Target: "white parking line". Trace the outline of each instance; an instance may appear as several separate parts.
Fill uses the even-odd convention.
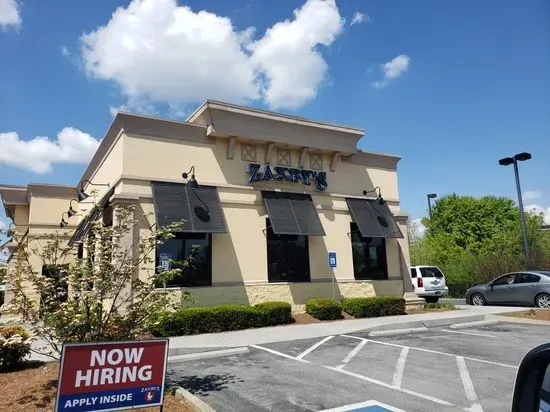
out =
[[[400,392],[431,401],[438,404],[446,406],[454,406],[453,404],[443,400],[427,395],[422,394],[417,392],[397,387],[375,379],[334,367],[312,363],[303,359],[295,357],[258,345],[249,345],[252,347],[286,358],[301,362],[308,363],[328,369],[354,377],[377,385],[396,390]]]
[[[455,406],[451,403],[435,397],[410,390],[394,386],[378,380],[371,378],[349,371],[328,366],[324,366],[325,368],[339,372],[377,385],[396,390],[410,395],[424,399],[429,400],[435,403],[446,406]]]
[[[494,335],[479,333],[469,332],[453,330],[441,329],[439,329],[443,332],[451,333],[468,335],[484,337],[496,338],[496,336]]]
[[[483,412],[482,408],[479,402],[472,382],[468,372],[464,357],[460,356],[456,356],[459,371],[462,382],[467,399],[473,404],[468,410],[472,412]]]
[[[333,338],[335,336],[327,336],[327,337],[318,342],[307,349],[299,355],[296,358],[300,360],[308,354],[320,346],[324,343]]]
[[[456,357],[457,355],[455,354],[438,351],[415,347],[380,341],[369,339],[370,342],[390,346],[401,348],[407,348],[415,350],[420,351],[448,356]],[[476,358],[465,356],[462,358],[473,361],[500,366],[516,369],[519,367],[512,365]],[[364,338],[358,337],[351,335],[340,335],[340,336],[352,338],[360,340],[365,340]]]
[[[409,351],[409,347],[406,347],[402,348],[400,356],[397,363],[393,378],[393,383],[392,381],[393,386],[400,388],[401,386],[404,370],[407,356]]]
[[[250,347],[254,347],[254,348],[269,352],[273,354],[281,356],[290,359],[306,363],[310,363],[309,361],[301,359],[299,359],[290,355],[288,355],[284,353],[273,350],[272,349],[257,345],[250,345]]]
[[[365,340],[360,342],[359,343],[354,349],[350,351],[346,357],[342,361],[344,364],[349,362],[362,348],[364,346],[365,346],[368,341],[369,340]]]

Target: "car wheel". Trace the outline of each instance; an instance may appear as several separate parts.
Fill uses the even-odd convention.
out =
[[[427,303],[437,303],[439,299],[439,297],[425,297],[426,304]]]
[[[550,309],[550,295],[543,293],[540,294],[535,297],[535,303],[537,307],[542,308]]]
[[[486,305],[486,300],[482,294],[478,293],[474,293],[471,297],[471,301],[472,305],[477,306],[482,306]]]

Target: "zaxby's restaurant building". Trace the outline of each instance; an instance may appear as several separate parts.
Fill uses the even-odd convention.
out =
[[[124,113],[117,114],[79,183],[74,187],[39,184],[24,186],[0,185],[0,192],[6,212],[13,219],[18,236],[26,235],[30,250],[44,242],[44,236],[60,231],[68,242],[78,242],[89,228],[91,220],[112,217],[90,213],[94,200],[113,209],[122,205],[135,204],[136,217],[146,216],[147,222],[135,228],[130,236],[135,245],[141,232],[148,232],[153,225],[165,225],[175,221],[185,221],[175,238],[156,248],[156,262],[159,267],[170,267],[171,261],[184,259],[195,245],[199,246],[193,268],[167,286],[177,289],[188,287],[200,306],[223,303],[252,304],[268,300],[284,300],[299,306],[312,297],[351,297],[381,295],[402,296],[409,273],[407,217],[400,209],[397,179],[398,157],[358,150],[357,145],[364,130],[336,125],[208,100],[183,122]],[[89,193],[94,189],[99,193],[77,202],[79,190]],[[329,268],[328,252],[336,253],[336,268]],[[135,276],[145,277],[157,269],[152,265]],[[29,258],[39,272],[41,263],[37,255]],[[69,218],[66,213],[70,205],[80,213]],[[59,230],[61,217],[69,224]],[[18,246],[13,242],[8,245],[13,251]],[[9,270],[13,269],[15,258],[10,261]]]

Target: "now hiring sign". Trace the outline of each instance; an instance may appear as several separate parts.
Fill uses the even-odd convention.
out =
[[[149,407],[162,405],[168,348],[168,339],[156,339],[152,340],[100,343],[66,344],[63,347],[56,404],[56,411],[108,411],[129,408]]]

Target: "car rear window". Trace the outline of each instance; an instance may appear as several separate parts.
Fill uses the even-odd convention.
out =
[[[419,268],[421,274],[423,278],[433,277],[440,278],[444,277],[442,273],[438,268],[434,267],[422,267],[424,268]]]

